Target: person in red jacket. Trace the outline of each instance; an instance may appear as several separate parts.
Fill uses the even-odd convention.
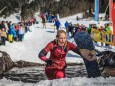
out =
[[[64,30],[60,30],[57,32],[56,39],[47,44],[45,48],[41,50],[38,56],[40,59],[46,62],[45,73],[47,77],[49,80],[56,79],[64,78],[66,77],[65,73],[66,63],[65,57],[66,59],[66,54],[67,54],[69,50],[71,50],[76,53],[80,55],[80,52],[76,45],[75,45],[72,43],[68,41],[67,40],[67,35],[65,31]],[[50,53],[50,57],[48,58],[46,58],[46,56],[49,51]]]

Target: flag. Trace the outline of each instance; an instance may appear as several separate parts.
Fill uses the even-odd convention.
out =
[[[114,39],[114,47],[115,45],[115,4],[114,2],[112,9],[112,21],[113,27]]]
[[[110,21],[112,21],[112,10],[113,4],[113,0],[109,0],[109,13]]]

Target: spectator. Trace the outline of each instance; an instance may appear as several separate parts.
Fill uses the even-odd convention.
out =
[[[1,45],[5,45],[4,46],[6,45],[5,41],[6,43],[6,38],[7,36],[4,28],[2,28],[1,33]]]
[[[69,34],[68,31],[69,24],[67,20],[65,24],[65,25],[67,36]]]
[[[59,20],[56,20],[55,24],[54,24],[56,27],[57,32],[58,31],[60,27],[60,25],[61,25]]]

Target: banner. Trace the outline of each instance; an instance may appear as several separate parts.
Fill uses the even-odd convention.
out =
[[[98,21],[99,13],[99,0],[95,0],[95,13],[94,20],[97,21]]]
[[[114,47],[115,45],[115,4],[114,2],[112,9],[112,21],[113,27],[114,39]]]
[[[113,4],[113,0],[109,0],[109,13],[110,21],[112,21],[112,10]]]
[[[91,36],[94,41],[100,42],[112,45],[114,45],[114,41],[112,40],[114,40],[114,36],[112,32],[113,31],[101,31],[97,29],[93,28],[91,30]]]

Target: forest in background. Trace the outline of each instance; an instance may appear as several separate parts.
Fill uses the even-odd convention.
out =
[[[21,12],[21,16],[22,20],[27,19],[29,19],[33,17],[34,13],[39,11],[44,12],[52,12],[50,13],[55,14],[59,13],[61,18],[62,17],[63,17],[75,14],[81,12],[87,12],[85,11],[89,10],[89,15],[87,16],[92,16],[90,15],[91,11],[94,11],[95,0],[61,0],[58,2],[57,2],[54,0],[0,0],[1,6],[0,4],[0,9],[1,11],[5,6],[5,9],[1,12],[0,10],[0,15],[2,18],[2,16],[6,17],[14,13],[16,13]],[[106,12],[105,11],[105,10],[109,2],[109,0],[100,0],[100,5],[99,10],[100,8],[100,13]],[[109,11],[109,7],[107,12],[108,13]]]

